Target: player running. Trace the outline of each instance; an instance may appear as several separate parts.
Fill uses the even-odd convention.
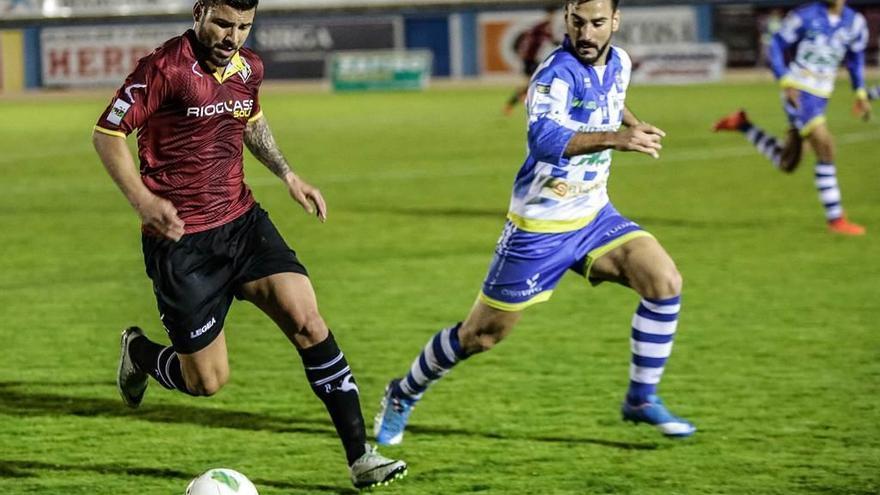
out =
[[[140,61],[96,123],[93,142],[106,169],[141,218],[143,226],[142,244],[147,274],[152,279],[161,321],[173,345],[167,347],[149,340],[137,326],[123,331],[117,383],[123,399],[131,408],[140,406],[150,375],[163,387],[195,396],[213,396],[230,376],[223,324],[233,297],[250,301],[272,318],[299,352],[311,387],[326,407],[344,447],[353,484],[358,488],[385,484],[406,474],[406,463],[381,457],[365,440],[365,427],[359,403],[359,392],[350,367],[319,312],[314,291],[303,265],[284,241],[243,180],[243,145],[284,182],[293,199],[324,222],[327,210],[322,193],[292,172],[274,139],[258,100],[263,75],[263,64],[255,53],[242,47],[252,26],[259,0],[200,0],[193,5],[194,28],[170,40]],[[140,176],[126,145],[126,136],[137,128]]]
[[[618,30],[620,19],[617,0],[567,0],[565,14],[567,36],[563,44],[542,63],[530,85],[528,100],[528,155],[515,179],[508,218],[480,294],[466,321],[442,330],[431,338],[403,378],[389,381],[374,428],[378,444],[400,444],[410,413],[427,388],[465,358],[490,349],[508,335],[527,307],[548,300],[563,275],[571,269],[594,285],[609,280],[632,288],[642,297],[632,321],[630,384],[621,408],[623,420],[652,425],[669,437],[688,437],[696,431],[695,425],[670,413],[657,395],[657,387],[671,351],[679,314],[682,279],[673,261],[656,239],[637,224],[619,214],[609,200],[607,187],[613,150],[642,152],[658,159],[664,131],[639,120],[624,104],[631,71],[631,60],[624,50],[610,45],[612,33]]]
[[[829,230],[834,233],[849,235],[865,235],[865,228],[848,220],[843,209],[836,174],[833,137],[826,123],[825,110],[833,90],[837,72],[841,62],[847,67],[856,96],[855,112],[866,120],[870,117],[871,108],[864,82],[865,49],[868,41],[868,33],[865,17],[846,6],[846,0],[830,0],[808,4],[795,10],[787,15],[780,30],[773,36],[769,56],[771,67],[783,90],[782,96],[784,108],[791,126],[783,144],[751,122],[743,109],[717,121],[714,131],[739,131],[780,170],[787,173],[793,172],[800,163],[803,139],[809,142],[818,159],[815,169],[815,185],[824,208]],[[794,52],[794,58],[786,65],[786,52]]]
[[[511,115],[517,104],[525,98],[528,90],[528,82],[540,64],[540,57],[542,50],[547,43],[558,44],[553,35],[553,19],[557,8],[553,6],[545,8],[545,17],[538,23],[518,35],[514,43],[514,48],[522,64],[522,68],[526,81],[522,86],[517,88],[509,98],[504,108],[505,115]]]

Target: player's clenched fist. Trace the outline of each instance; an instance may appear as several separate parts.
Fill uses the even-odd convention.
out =
[[[141,220],[145,231],[175,241],[179,241],[184,234],[184,223],[178,216],[177,211],[171,202],[156,195],[153,195],[144,201],[135,206]]]
[[[639,123],[634,126],[618,131],[616,135],[616,141],[614,149],[620,151],[634,151],[644,153],[650,155],[655,158],[659,158],[659,153],[662,148],[661,140],[666,135],[664,131],[652,125],[645,123]]]

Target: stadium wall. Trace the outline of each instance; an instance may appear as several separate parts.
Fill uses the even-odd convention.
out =
[[[494,76],[513,77],[521,71],[511,45],[516,33],[541,19],[545,3],[522,1],[500,3],[487,1],[377,0],[263,0],[260,8],[273,13],[258,17],[250,43],[267,60],[267,79],[324,79],[325,62],[331,52],[356,49],[430,49],[433,54],[433,76],[463,78]],[[124,29],[143,30],[151,26],[188,25],[190,0],[53,0],[55,10],[46,14],[68,14],[68,18],[46,16],[42,21],[34,21],[35,7],[42,5],[41,0],[0,0],[0,28],[10,25],[22,40],[24,52],[22,67],[9,73],[23,73],[23,85],[29,88],[100,85],[121,79],[114,47],[126,45],[129,66],[134,55],[163,41],[149,36],[139,36],[142,46],[132,47],[121,33]],[[792,2],[659,2],[634,0],[627,4],[625,26],[616,41],[629,49],[660,44],[719,41],[728,47],[728,62],[733,66],[756,66],[761,64],[760,30],[769,15],[781,6],[790,6]],[[868,61],[874,66],[877,62],[880,4],[851,1],[868,16],[871,33]],[[59,77],[58,50],[67,51],[68,72]],[[123,7],[144,14],[125,18],[118,13]],[[314,10],[318,3],[329,7],[321,13]]]

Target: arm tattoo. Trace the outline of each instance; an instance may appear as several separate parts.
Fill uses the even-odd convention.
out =
[[[286,174],[291,171],[287,161],[279,149],[272,134],[265,117],[263,117],[246,125],[244,133],[244,141],[247,147],[254,156],[278,177],[283,179]]]

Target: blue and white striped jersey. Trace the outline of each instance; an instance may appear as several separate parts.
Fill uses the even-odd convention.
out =
[[[781,29],[775,34],[769,49],[769,58],[772,69],[777,78],[782,80],[783,86],[791,86],[821,97],[829,98],[833,92],[836,75],[841,63],[845,63],[850,75],[854,91],[864,90],[864,52],[868,42],[868,30],[865,17],[846,6],[840,16],[833,16],[825,3],[815,2],[791,11],[783,21]],[[786,64],[785,53],[790,50],[794,51],[794,57]]]
[[[566,38],[565,42],[544,61],[531,80],[527,101],[528,119],[528,154],[515,180],[508,216],[511,222],[523,230],[534,232],[565,232],[579,229],[588,224],[609,200],[607,190],[612,154],[611,150],[565,158],[562,153],[575,133],[617,131],[622,124],[626,93],[630,80],[632,63],[626,51],[611,46],[605,67],[585,65],[573,54],[570,40]]]

